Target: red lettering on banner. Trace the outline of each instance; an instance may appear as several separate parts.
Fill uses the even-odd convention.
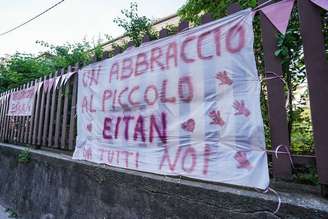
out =
[[[182,168],[185,172],[190,173],[194,170],[196,163],[196,152],[194,148],[190,146],[186,149],[182,158]],[[185,161],[188,157],[188,155],[191,156],[191,166],[188,168],[186,168],[185,163]]]
[[[134,141],[137,141],[138,137],[138,135],[140,135],[143,143],[144,142],[146,141],[144,126],[144,118],[141,116],[139,116],[136,123],[134,130]]]
[[[81,107],[82,109],[82,113],[87,112],[88,112],[88,101],[86,96],[84,96],[82,100],[82,103]]]
[[[216,53],[217,56],[221,56],[221,32],[220,28],[217,28],[213,30],[214,34],[214,39],[215,43]]]
[[[209,157],[211,154],[211,150],[209,145],[205,145],[204,158],[204,164],[203,171],[203,175],[207,175],[208,173],[209,161]]]
[[[204,46],[203,42],[206,37],[211,34],[211,31],[207,31],[209,32],[202,33],[198,38],[197,43],[197,50],[198,56],[200,59],[207,60],[212,58],[214,56],[212,55],[205,56],[202,50],[203,46]]]
[[[84,148],[83,152],[83,156],[85,160],[92,160],[92,148],[88,147],[90,148],[85,149],[87,148]]]
[[[107,116],[104,120],[103,133],[103,138],[109,140],[107,139],[112,139],[112,135],[109,133],[112,132],[111,127],[112,123],[112,119],[108,117]]]
[[[100,153],[100,161],[103,161],[104,160],[104,156],[105,150],[103,149],[98,149],[98,150]]]
[[[192,41],[196,39],[196,37],[195,36],[192,36],[185,38],[183,42],[182,41],[181,52],[180,54],[182,59],[185,63],[191,63],[195,61],[195,59],[193,58],[187,57],[185,49],[186,49],[187,45],[188,44]]]
[[[168,102],[170,103],[174,103],[176,102],[176,98],[174,97],[166,97],[167,90],[167,86],[168,80],[163,80],[162,85],[161,93],[160,98],[161,102],[164,103]]]
[[[116,103],[117,97],[117,90],[114,91],[114,96],[113,100],[112,109],[115,110]]]
[[[102,111],[105,112],[106,110],[106,101],[110,98],[112,97],[112,91],[110,90],[105,90],[102,96]]]
[[[179,79],[179,85],[178,83],[179,91],[179,96],[182,101],[185,102],[190,103],[193,98],[193,88],[191,78],[190,76],[184,76]]]
[[[164,154],[160,163],[160,167],[159,169],[161,170],[163,166],[165,161],[167,160],[169,167],[169,168],[171,171],[175,171],[178,160],[180,156],[181,150],[182,150],[181,147],[178,147],[177,151],[176,151],[173,163],[171,163],[169,152],[167,147],[165,147]]]
[[[135,117],[129,115],[125,115],[122,117],[119,116],[115,118],[105,117],[103,125],[103,137],[105,140],[116,138],[114,139],[123,138],[128,141],[132,135],[134,141],[138,141],[141,137],[141,141],[144,142],[148,139],[150,143],[154,143],[155,136],[157,136],[160,141],[165,144],[167,143],[167,120],[166,113],[162,112],[160,115],[160,119],[157,120],[155,115],[151,115],[146,117],[141,115]],[[124,136],[120,136],[121,121],[123,121]],[[146,137],[146,132],[145,121],[147,121],[147,128],[149,131],[149,137],[150,138]],[[131,125],[134,128],[130,128]]]
[[[133,63],[131,58],[125,58],[124,60],[123,58],[122,70],[121,74],[121,78],[119,79],[123,80],[128,78],[131,77],[131,76],[133,72]]]
[[[108,163],[111,164],[113,162],[114,156],[114,151],[108,151],[107,154],[108,155],[107,158]]]
[[[122,97],[123,93],[124,93],[128,91],[128,87],[124,88],[119,94],[118,98],[118,102],[121,107],[124,111],[129,109],[128,105],[123,103],[122,102]]]
[[[134,108],[138,107],[142,104],[143,105],[153,106],[157,103],[170,103],[174,104],[179,100],[188,103],[193,100],[194,94],[192,79],[192,77],[188,75],[189,76],[183,76],[178,79],[178,85],[176,89],[169,88],[169,79],[162,80],[160,89],[153,84],[146,86],[142,91],[139,85],[133,86],[131,90],[129,87],[124,87],[121,89],[107,89],[102,92],[100,103],[99,110],[103,112],[116,111],[117,108],[122,111],[129,111]],[[96,109],[94,105],[93,97],[91,94],[90,96],[82,98],[82,112],[95,112]],[[170,95],[167,93],[172,93],[174,94]]]
[[[130,120],[132,120],[135,118],[132,116],[125,116],[124,115],[123,120],[125,123],[125,133],[124,137],[125,135],[125,140],[129,140],[129,124]]]
[[[155,85],[149,85],[146,89],[144,95],[144,99],[147,104],[150,105],[150,106],[155,104],[158,98],[158,93],[157,89]],[[149,93],[152,89],[153,90],[154,98],[153,100],[150,100]]]
[[[119,129],[120,125],[119,127],[121,121],[121,117],[118,117],[116,121],[115,132],[115,139],[119,138],[118,137]]]
[[[245,45],[245,30],[243,25],[236,25],[228,30],[227,36],[226,39],[226,45],[227,51],[229,51],[231,53],[236,53],[240,51]],[[238,43],[237,45],[233,45],[234,39],[236,39],[237,36],[238,38]]]
[[[139,152],[136,152],[135,166],[137,170],[139,166]]]
[[[120,153],[122,151],[116,151],[116,156],[117,154],[116,159],[117,162],[115,163],[119,164],[120,162],[119,163]]]
[[[151,115],[150,120],[150,131],[149,142],[151,142],[152,144],[154,137],[154,128],[156,131],[158,136],[162,142],[162,143],[166,144],[167,142],[167,121],[166,114],[167,113],[163,112],[161,114],[161,121],[162,127],[161,125],[162,130],[161,131],[156,121],[156,119],[154,115]]]
[[[82,106],[81,104],[82,109],[82,113],[87,112],[93,113],[97,111],[95,110],[97,109],[93,108],[93,97],[95,96],[91,95],[89,100],[87,96],[85,96],[83,97],[82,102]]]
[[[175,172],[179,166],[181,170],[187,173],[191,173],[199,169],[203,168],[202,172],[203,176],[208,174],[208,170],[211,152],[209,146],[205,145],[203,153],[197,154],[195,148],[190,145],[186,147],[180,146],[170,151],[169,152],[168,146],[165,146],[165,147],[162,158],[159,165],[159,170],[162,170],[166,162],[168,167],[168,168],[171,172]],[[203,162],[199,162],[198,156],[197,155],[204,158]],[[196,168],[197,165],[203,165],[203,167]]]
[[[98,148],[99,156],[99,160],[105,162],[103,163],[110,164],[110,165],[115,163],[120,166],[122,167],[129,168],[129,167],[137,169],[139,168],[139,152],[134,152],[126,150],[112,149],[102,148]],[[86,160],[91,160],[92,158],[92,151],[90,147],[88,150],[84,149],[84,157],[90,158]],[[132,166],[128,165],[132,164]]]
[[[155,71],[154,70],[156,63],[160,68],[162,70],[166,69],[165,68],[164,64],[159,61],[159,60],[162,56],[162,51],[160,47],[156,47],[151,49],[151,60],[150,58],[151,71]]]
[[[94,96],[93,93],[90,97],[90,111],[91,113],[96,112],[96,109],[92,107],[94,106],[93,102],[94,104],[93,100]]]
[[[97,69],[93,68],[91,70],[87,70],[83,72],[82,78],[82,82],[84,87],[90,87],[94,85],[98,85],[99,79],[101,68],[100,64]]]
[[[32,98],[35,92],[35,87],[30,87],[32,88],[29,88],[15,92],[11,94],[12,99],[18,101],[16,100],[28,99]]]
[[[147,59],[146,53],[139,53],[137,56],[136,61],[135,72],[135,76],[138,76],[144,73],[148,70],[149,66]]]
[[[116,77],[116,80],[120,79],[119,78],[119,65],[118,63],[114,63],[111,67],[109,79],[109,82],[113,81],[112,80],[113,75],[117,76]]]
[[[170,69],[170,60],[173,58],[175,68],[178,64],[177,49],[177,47],[176,42],[171,42],[168,46],[166,53],[166,68],[167,70]]]
[[[126,168],[128,168],[129,160],[129,156],[133,156],[134,154],[134,153],[127,151],[122,151],[123,154],[125,154],[125,164]]]
[[[129,93],[128,98],[129,104],[135,107],[139,106],[140,104],[141,103],[137,101],[133,101],[133,100],[132,96],[135,91],[139,90],[140,86],[137,86],[133,87]]]
[[[151,47],[147,50],[130,57],[124,58],[112,64],[109,74],[109,83],[114,79],[118,80],[118,79],[122,80],[142,75],[148,72],[153,72],[157,70],[168,70],[173,67],[177,67],[181,60],[183,63],[190,64],[199,61],[210,60],[215,56],[220,57],[224,51],[221,45],[225,45],[224,49],[229,53],[234,54],[240,51],[245,46],[246,40],[246,31],[243,25],[238,24],[228,29],[224,29],[224,38],[222,31],[222,26],[205,32],[201,32],[198,36],[194,35],[180,38],[178,44],[176,41],[172,41],[160,47],[160,46]],[[88,81],[83,80],[85,87]],[[215,49],[211,50],[210,51],[210,47]],[[91,74],[91,79],[93,78]]]

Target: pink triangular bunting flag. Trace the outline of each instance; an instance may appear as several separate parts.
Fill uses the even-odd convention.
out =
[[[50,78],[52,79],[49,79],[45,81],[44,82],[44,86],[43,89],[44,87],[44,92],[49,92],[51,89],[54,83],[54,78]]]
[[[78,72],[75,71],[73,72],[68,73],[67,80],[68,81],[71,77],[73,75]]]
[[[326,10],[328,10],[328,0],[311,0],[311,1],[322,8]]]
[[[63,74],[65,75],[62,75],[60,86],[64,86],[63,85],[66,79],[67,75],[68,74]]]
[[[39,93],[41,88],[43,84],[43,82],[39,82],[38,84],[37,91]]]
[[[58,76],[55,78],[54,89],[56,89],[59,82],[61,78],[61,76]]]
[[[294,4],[294,0],[284,0],[277,3],[269,5],[260,9],[271,22],[282,34],[285,34],[288,24],[292,9]]]

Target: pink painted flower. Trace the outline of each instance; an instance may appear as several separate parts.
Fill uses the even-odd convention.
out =
[[[243,116],[248,117],[250,115],[250,111],[247,109],[243,100],[239,101],[236,100],[233,105],[233,106],[237,111],[236,110],[235,115],[245,115]]]
[[[242,151],[238,151],[234,156],[234,158],[238,163],[237,168],[251,169],[252,167],[252,166],[247,157],[247,156],[246,152]]]
[[[194,119],[188,119],[187,121],[181,124],[181,128],[189,132],[193,132],[195,127],[195,123]]]
[[[221,118],[220,111],[214,111],[214,110],[210,112],[209,115],[212,120],[210,124],[213,124],[223,126],[225,123],[223,119]]]
[[[92,130],[92,124],[90,122],[86,127],[89,132],[93,131]]]
[[[216,79],[220,80],[220,84],[218,85],[231,85],[233,82],[229,76],[228,75],[226,71],[221,72],[217,73],[216,78]]]

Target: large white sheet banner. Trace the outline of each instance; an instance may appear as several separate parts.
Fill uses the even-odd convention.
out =
[[[174,36],[147,43],[137,48],[131,49],[112,58],[87,66],[79,71],[77,116],[78,120],[77,143],[73,158],[106,164],[113,166],[167,175],[177,175],[211,181],[261,188],[267,188],[269,180],[262,118],[260,108],[260,85],[253,52],[253,13],[248,9],[230,16],[184,32]]]
[[[32,111],[34,100],[34,96],[36,92],[36,86],[33,86],[28,88],[17,91],[10,94],[10,99],[8,112],[7,116],[30,116],[32,115]]]

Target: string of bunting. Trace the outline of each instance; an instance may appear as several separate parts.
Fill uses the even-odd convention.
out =
[[[66,73],[66,74],[51,78],[44,81],[38,83],[38,92],[39,92],[43,84],[43,91],[45,92],[49,92],[52,88],[56,89],[58,85],[61,86],[65,85],[74,74],[78,72],[77,71],[73,71],[73,72]]]
[[[273,0],[270,0],[253,9],[254,13],[261,11],[270,21],[276,28],[280,33],[285,34],[287,29],[291,14],[295,1],[296,0],[283,0],[279,2],[273,4],[267,5]],[[326,10],[328,10],[328,1],[326,0],[310,0],[311,2],[320,7]]]

